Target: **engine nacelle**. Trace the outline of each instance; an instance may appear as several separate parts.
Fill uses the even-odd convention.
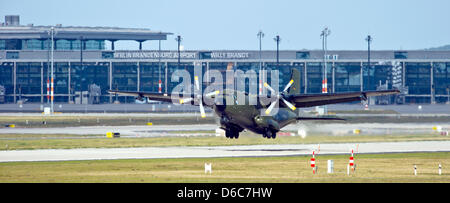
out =
[[[259,126],[266,129],[268,128],[273,130],[278,131],[280,130],[280,126],[279,126],[278,122],[276,122],[273,118],[269,117],[259,116],[260,115],[254,117],[254,119],[255,123]]]
[[[145,97],[141,94],[139,94],[138,97],[134,98],[137,100],[141,102],[144,102],[145,103],[147,98]]]

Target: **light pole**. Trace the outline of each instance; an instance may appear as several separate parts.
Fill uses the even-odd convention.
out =
[[[322,46],[324,54],[323,63],[323,72],[322,89],[322,93],[328,93],[327,86],[327,38],[331,33],[331,31],[327,28],[329,27],[325,27],[322,31],[320,36],[322,37]],[[324,107],[323,105],[324,114],[328,114],[327,108],[326,104]]]
[[[262,38],[264,37],[264,33],[260,30],[257,35],[259,39],[259,76],[260,74],[259,81],[259,94],[262,94],[262,76],[263,78],[262,72],[262,68],[263,70],[262,65]]]
[[[49,77],[50,71],[50,51],[51,53],[50,46],[52,46],[48,43],[50,43],[50,39],[51,37],[48,37],[46,41],[45,41],[47,48],[47,104],[51,103],[50,102],[50,94],[49,90],[50,86],[49,87],[50,83],[50,75]],[[50,32],[48,33],[49,35],[50,36]]]
[[[368,45],[368,64],[367,69],[368,77],[367,81],[368,79],[366,90],[370,90],[370,71],[371,67],[370,62],[370,45],[373,39],[369,34],[365,40],[367,41]]]
[[[86,73],[85,72],[83,64],[83,49],[85,48],[84,45],[84,37],[82,36],[79,37],[80,43],[80,71],[83,76],[85,76]],[[79,99],[81,105],[84,102],[82,101],[83,95],[83,89],[85,81],[86,80],[81,79],[79,82],[80,87],[79,89],[80,95],[79,94],[80,101]]]
[[[158,65],[159,69],[158,71],[159,75],[158,80],[159,78],[158,85],[158,93],[162,93],[162,88],[161,73],[161,40],[158,40],[159,44],[158,55]]]
[[[181,36],[179,35],[174,39],[176,40],[178,44],[177,48],[178,52],[178,65],[177,69],[179,69],[180,63],[180,44],[182,40]]]
[[[277,71],[279,68],[279,44],[281,40],[280,36],[278,34],[274,39],[275,42],[276,40],[277,48],[276,57],[276,61]]]
[[[54,27],[51,27],[50,33],[51,37],[51,85],[51,114],[54,114],[54,39],[55,31]]]
[[[182,39],[180,35],[179,35],[174,39],[176,40],[178,45],[177,44],[178,57],[177,70],[181,69],[180,68],[180,46]],[[166,93],[167,91],[167,76],[166,78]],[[166,77],[167,75],[167,68],[166,70]]]
[[[320,35],[322,39],[322,46],[324,54],[323,67],[324,71],[323,72],[322,89],[322,93],[327,93],[327,60],[326,62],[327,56],[327,38],[331,33],[331,31],[327,28],[329,27],[325,27],[323,31],[322,29],[321,35]]]

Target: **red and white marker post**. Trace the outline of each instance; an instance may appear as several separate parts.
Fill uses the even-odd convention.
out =
[[[327,88],[327,79],[324,79],[322,82],[322,93],[328,93]]]
[[[259,81],[259,95],[262,95],[262,88],[263,86],[261,78]]]
[[[162,82],[163,81],[159,80],[158,85],[158,93],[162,93]]]
[[[313,170],[313,174],[315,174],[316,170],[315,157],[315,151],[313,151],[312,156],[313,156],[310,161],[310,164]]]
[[[51,101],[54,101],[54,80],[55,79],[51,78],[51,84],[50,82],[51,89],[50,93],[51,99]]]
[[[354,162],[353,149],[352,149],[351,153],[351,157],[349,159],[349,165],[353,173],[354,171]]]

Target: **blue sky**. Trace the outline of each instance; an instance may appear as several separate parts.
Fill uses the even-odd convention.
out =
[[[367,49],[367,44],[364,39],[370,33],[373,37],[372,49],[378,50],[409,49],[420,49],[450,44],[450,1],[446,0],[318,0],[314,1],[290,0],[163,0],[156,1],[117,0],[0,0],[0,20],[4,21],[4,15],[20,15],[21,24],[48,25],[63,24],[63,26],[109,26],[139,28],[147,28],[175,33],[162,43],[163,49],[176,49],[175,35],[179,34],[184,38],[182,43],[186,50],[205,50],[209,49],[224,50],[258,50],[257,32],[261,30],[266,34],[263,43],[263,50],[272,50],[276,48],[273,38],[278,34],[282,39],[280,46],[282,50],[321,49],[320,31],[326,26],[332,31],[328,39],[328,48],[334,50],[360,50]],[[117,49],[138,49],[137,41],[117,43]],[[157,49],[157,42],[146,42],[143,49]]]

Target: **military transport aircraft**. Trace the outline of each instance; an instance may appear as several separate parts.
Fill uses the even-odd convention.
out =
[[[246,129],[258,134],[262,134],[263,138],[276,138],[276,133],[285,126],[298,120],[344,120],[337,118],[323,117],[315,118],[297,116],[296,108],[301,108],[356,101],[366,100],[370,96],[378,96],[396,94],[400,92],[396,90],[367,91],[359,92],[332,93],[310,94],[300,94],[299,82],[294,81],[300,81],[300,75],[297,69],[292,69],[290,82],[286,86],[282,92],[277,92],[265,82],[264,87],[271,92],[271,103],[266,105],[259,101],[254,105],[250,105],[249,100],[259,96],[247,93],[229,89],[225,89],[221,92],[215,91],[205,94],[205,98],[201,94],[190,94],[191,96],[187,98],[175,95],[160,93],[108,90],[110,94],[116,94],[128,96],[134,96],[141,100],[147,98],[151,100],[166,102],[172,102],[182,104],[189,103],[200,107],[201,116],[205,118],[204,102],[206,99],[229,98],[220,103],[214,102],[205,105],[213,109],[220,119],[220,128],[224,130],[226,138],[239,138],[239,133]],[[236,98],[238,94],[244,94],[246,103],[238,105]],[[199,91],[199,84],[198,77],[194,76],[195,90]],[[278,112],[271,114],[276,105]]]

